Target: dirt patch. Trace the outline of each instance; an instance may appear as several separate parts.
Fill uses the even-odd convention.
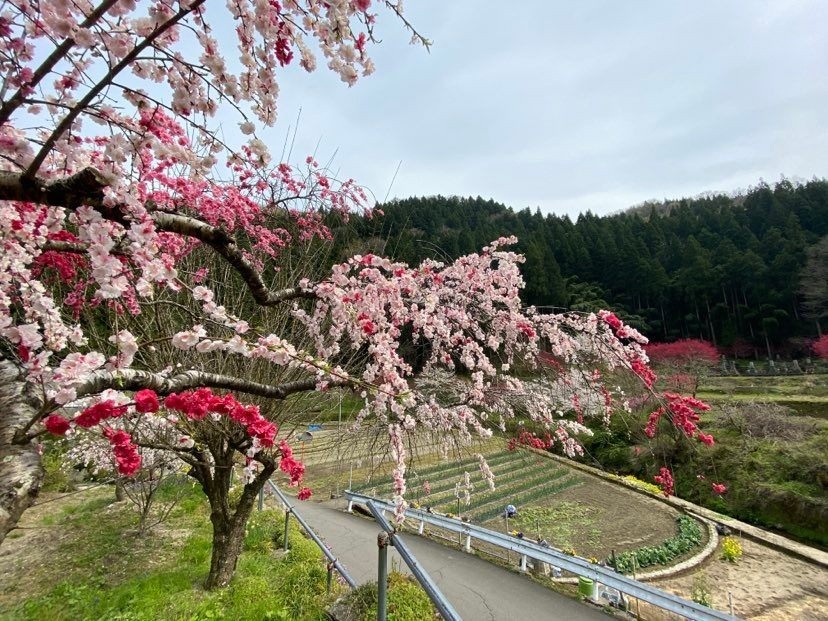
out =
[[[676,511],[658,501],[624,490],[578,471],[578,476],[587,479],[584,484],[563,490],[544,502],[534,502],[531,507],[552,508],[551,515],[557,514],[558,520],[540,529],[542,537],[558,548],[574,548],[579,556],[603,559],[610,555],[613,548],[617,553],[645,546],[656,546],[676,534]],[[538,528],[528,523],[525,532],[526,536],[536,537]],[[489,522],[486,526],[493,529],[502,530],[504,525],[501,520]]]
[[[742,539],[743,557],[735,564],[720,560],[718,552],[709,560],[691,573],[678,577],[653,581],[654,585],[687,598],[691,596],[694,579],[702,572],[707,576],[714,608],[728,611],[728,593],[732,594],[735,616],[760,621],[828,621],[828,572],[815,565],[787,556],[780,552],[746,539]]]

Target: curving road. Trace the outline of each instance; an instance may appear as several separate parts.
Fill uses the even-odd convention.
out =
[[[554,592],[525,577],[479,558],[412,534],[402,537],[413,553],[465,621],[559,620],[564,621],[606,621],[612,617],[596,609]],[[306,503],[298,502],[296,509],[325,541],[358,584],[377,580],[377,552],[376,539],[380,529],[373,520],[356,515],[349,514],[330,503]],[[406,565],[392,547],[389,554],[389,569],[406,570]]]

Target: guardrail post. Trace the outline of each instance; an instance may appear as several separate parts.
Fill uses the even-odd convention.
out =
[[[259,490],[258,497],[258,511],[262,511],[263,510],[264,498],[264,487],[263,487]]]
[[[527,556],[524,554],[521,555],[520,564],[520,571],[522,572],[526,572],[527,570]]]
[[[285,513],[284,536],[283,544],[283,548],[286,552],[289,551],[289,542],[288,538],[289,534],[289,522],[291,511],[290,509],[287,509]]]
[[[419,535],[423,535],[424,530],[425,522],[421,520],[419,523],[418,533]]]
[[[464,548],[466,553],[471,553],[471,535],[467,533],[466,536],[465,544]]]
[[[332,576],[334,568],[334,562],[330,560],[327,564],[326,592],[330,595],[332,583]]]
[[[378,596],[377,621],[386,621],[387,617],[387,562],[388,546],[390,542],[389,535],[384,531],[379,533],[377,537],[378,553]]]
[[[348,501],[347,512],[349,513],[353,513],[353,501],[351,500]]]

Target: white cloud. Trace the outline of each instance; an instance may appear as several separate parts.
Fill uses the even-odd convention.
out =
[[[530,0],[514,5],[476,0],[420,0],[406,3],[407,16],[435,43],[431,53],[406,45],[408,38],[389,15],[380,15],[382,45],[374,49],[378,72],[349,89],[322,68],[311,77],[294,70],[283,80],[280,125],[271,135],[271,143],[280,144],[300,105],[303,113],[293,157],[300,158],[318,146],[320,157],[337,151],[335,166],[369,187],[382,200],[398,162],[403,162],[391,195],[457,194],[490,197],[518,208],[529,206],[574,215],[581,211],[612,212],[642,200],[743,187],[781,175],[808,177],[827,173],[828,84],[823,77],[828,58],[828,39],[824,35],[828,7],[822,0],[710,3],[614,2],[564,3]]]

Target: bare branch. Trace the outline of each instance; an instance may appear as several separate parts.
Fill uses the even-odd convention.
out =
[[[210,225],[193,217],[163,212],[154,212],[152,216],[158,229],[195,238],[208,245],[227,261],[240,275],[248,287],[255,301],[262,306],[272,306],[284,301],[303,297],[310,298],[314,297],[313,292],[294,287],[276,291],[271,291],[262,279],[261,275],[245,256],[233,238],[225,230]]]
[[[8,100],[0,106],[0,125],[6,122],[18,107],[25,102],[25,94],[29,89],[33,89],[43,80],[59,61],[67,57],[68,52],[76,44],[73,38],[67,38],[58,46],[52,52],[35,71],[32,77],[27,83],[25,88],[21,88]],[[94,25],[118,0],[104,0],[97,8],[90,13],[84,21],[79,24],[79,28],[87,28]]]
[[[132,369],[124,369],[114,372],[100,371],[92,374],[89,379],[75,390],[78,398],[95,394],[109,388],[134,391],[146,388],[151,389],[160,395],[165,395],[187,389],[202,387],[209,387],[230,390],[275,399],[285,399],[291,394],[316,390],[318,380],[314,377],[276,385],[263,384],[231,376],[193,370],[188,371],[169,377],[147,371]],[[343,380],[329,382],[332,387],[349,386],[350,382]]]

